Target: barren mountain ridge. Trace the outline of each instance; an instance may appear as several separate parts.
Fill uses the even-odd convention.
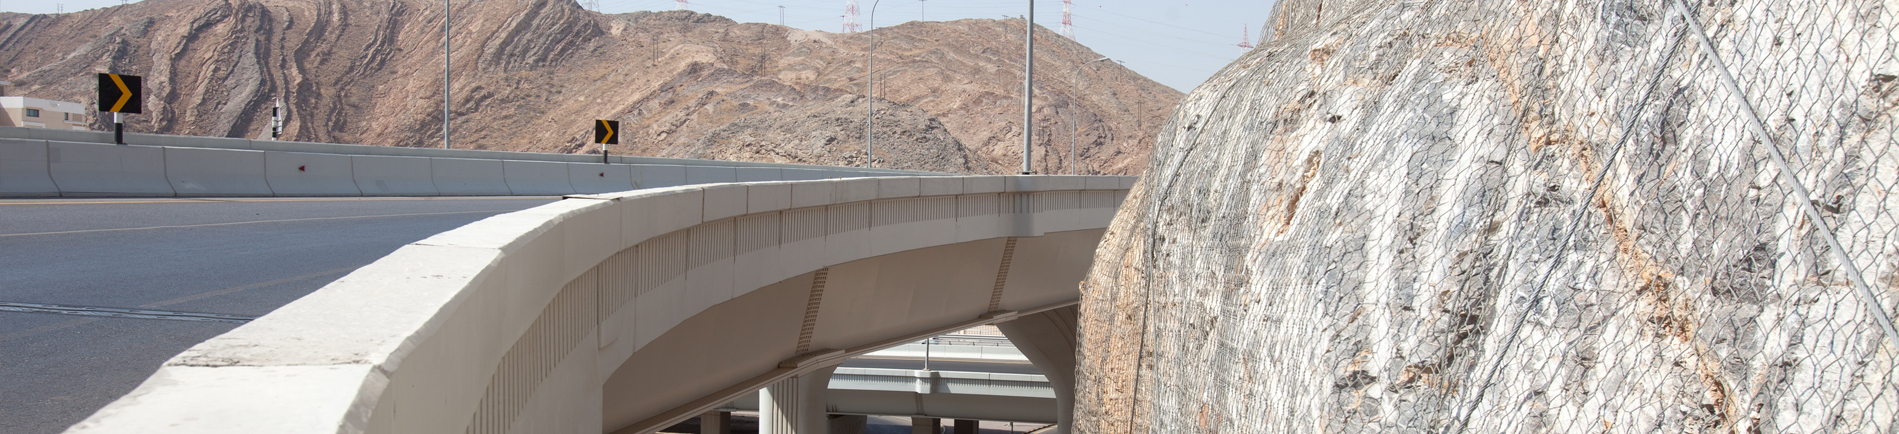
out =
[[[867,35],[809,31],[685,11],[602,14],[583,9],[571,0],[481,0],[455,3],[452,13],[450,90],[455,148],[597,154],[588,142],[593,119],[620,119],[623,136],[617,154],[849,165],[863,164]],[[0,79],[15,83],[8,94],[91,103],[96,71],[145,76],[147,113],[129,117],[129,131],[252,138],[266,136],[273,98],[285,100],[287,139],[394,146],[440,146],[443,3],[408,0],[149,0],[138,3],[60,15],[0,14]],[[963,20],[950,22],[916,22],[876,30],[878,166],[976,173],[1013,173],[1020,162],[1022,21]],[[1045,172],[1066,171],[1072,126],[1082,173],[1134,174],[1141,171],[1161,120],[1182,94],[1109,61],[1075,66],[1100,57],[1086,47],[1037,27],[1036,169]]]

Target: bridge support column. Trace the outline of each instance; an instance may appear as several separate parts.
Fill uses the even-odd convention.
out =
[[[760,390],[759,415],[760,434],[828,434],[826,393],[831,375],[836,367],[828,367],[807,374],[779,381]]]
[[[953,427],[952,434],[979,434],[980,421],[969,419],[956,419]]]
[[[867,416],[861,415],[828,415],[829,430],[829,434],[864,434],[867,432],[868,422]]]
[[[941,434],[941,419],[937,418],[919,417],[912,417],[912,434]]]
[[[731,412],[712,410],[700,416],[700,434],[731,434],[732,430],[731,417]]]
[[[1035,314],[1023,316],[1011,321],[997,324],[998,328],[1048,380],[1054,391],[1057,411],[1057,425],[1048,434],[1069,434],[1074,412],[1074,394],[1077,341],[1077,306],[1070,306]]]

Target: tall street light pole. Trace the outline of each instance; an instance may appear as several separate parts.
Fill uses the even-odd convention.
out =
[[[450,149],[450,44],[449,34],[452,0],[444,0],[444,11],[443,40],[444,44],[443,95],[443,149]]]
[[[1069,175],[1077,175],[1076,168],[1077,157],[1076,150],[1076,139],[1077,129],[1075,119],[1075,115],[1071,109],[1070,117],[1071,135],[1071,149],[1069,161]],[[1090,61],[1079,64],[1074,68],[1074,73],[1075,79],[1070,83],[1074,83],[1077,93],[1075,100],[1080,102],[1079,70],[1086,65],[1105,60],[1110,60],[1110,57],[1102,57]]]
[[[1034,0],[1028,0],[1028,13],[1025,19],[1026,58],[1024,83],[1024,117],[1023,148],[1021,174],[1033,174],[1031,166],[1031,147],[1033,132],[1032,118],[1033,96],[1034,45],[1033,36]]]
[[[873,6],[870,11],[869,22],[870,44],[867,57],[867,87],[866,148],[866,167],[874,168],[874,141],[873,130],[875,87],[874,64],[874,51],[876,44],[875,33],[875,12],[880,0],[873,2]]]

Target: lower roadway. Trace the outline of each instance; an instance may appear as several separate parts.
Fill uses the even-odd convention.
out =
[[[137,386],[166,360],[186,348],[282,306],[406,244],[491,216],[552,202],[555,198],[120,199],[0,199],[0,433],[58,433]]]
[[[1033,365],[1026,361],[955,359],[934,358],[928,361],[928,368],[937,371],[946,371],[1042,375],[1042,373]],[[924,360],[919,358],[866,356],[847,359],[840,367],[849,368],[871,368],[921,370],[925,367]]]

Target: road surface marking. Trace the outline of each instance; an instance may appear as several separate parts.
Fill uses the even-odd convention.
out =
[[[394,217],[443,215],[514,212],[510,210],[485,210],[480,211],[443,212],[435,213],[417,213],[363,216],[349,216],[294,219],[282,219],[186,225],[173,225],[127,228],[96,229],[13,234],[0,234],[0,237],[9,237],[87,233],[161,229],[211,227],[249,224],[312,221]]]
[[[211,297],[239,292],[247,290],[270,286],[322,276],[352,271],[361,267],[355,266],[337,269],[257,283],[206,292],[194,295],[177,298],[142,305],[138,307],[151,308],[157,308]]]
[[[69,201],[49,200],[0,202],[0,206],[43,205],[129,204],[236,203],[314,202],[396,201],[458,201],[481,200],[538,200],[557,199],[557,196],[511,196],[507,197],[460,197],[450,198],[428,197],[402,198],[333,198],[311,199],[279,199],[275,198],[255,199],[236,199],[186,198],[163,200],[113,200]]]
[[[145,308],[153,308],[160,307],[253,289],[337,273],[351,271],[360,267],[347,267],[327,271],[223,289],[139,306]],[[8,334],[0,335],[0,342],[5,342],[20,338],[91,323],[100,321],[100,317],[92,317],[47,325]],[[63,312],[50,312],[36,311],[32,313],[67,314]]]
[[[166,311],[99,307],[0,302],[0,311],[13,312],[40,313],[121,318],[154,319],[209,322],[246,323],[256,317],[208,313]]]

